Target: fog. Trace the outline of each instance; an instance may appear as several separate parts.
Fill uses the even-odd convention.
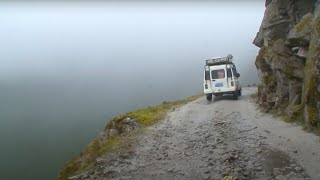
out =
[[[256,1],[229,2],[218,1],[210,3],[205,2],[191,3],[121,3],[0,3],[0,12],[0,138],[1,144],[0,155],[0,179],[55,179],[59,170],[67,160],[78,154],[99,131],[112,116],[165,101],[183,98],[202,91],[204,60],[211,57],[224,56],[231,53],[241,75],[242,85],[257,83],[258,79],[254,63],[258,50],[252,43],[262,19],[264,8],[264,1]]]

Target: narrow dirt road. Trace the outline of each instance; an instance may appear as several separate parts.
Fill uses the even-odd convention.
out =
[[[257,90],[254,88],[244,88],[242,97],[237,101],[229,97],[217,97],[214,102],[207,102],[204,97],[176,109],[167,115],[166,119],[148,128],[145,132],[138,136],[132,148],[132,153],[124,154],[115,153],[98,159],[95,169],[82,175],[74,177],[74,179],[188,179],[192,180],[199,179],[236,179],[320,179],[320,146],[319,137],[301,130],[300,126],[285,123],[270,115],[259,113],[255,104],[250,101],[249,95]]]

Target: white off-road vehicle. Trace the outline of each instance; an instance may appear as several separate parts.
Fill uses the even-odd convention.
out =
[[[240,95],[241,97],[241,92],[242,90],[239,81],[240,74],[237,72],[235,64],[232,62],[233,58],[233,57],[230,53],[228,56],[224,57],[214,58],[206,60],[206,64],[204,67],[204,92],[208,101],[212,101],[213,98],[213,94],[215,96],[221,96],[225,94],[231,94],[236,101]]]

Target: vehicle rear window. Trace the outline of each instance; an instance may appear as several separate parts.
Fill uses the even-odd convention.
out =
[[[225,70],[223,69],[219,69],[221,70],[215,70],[211,71],[212,80],[213,79],[221,79],[225,78]]]

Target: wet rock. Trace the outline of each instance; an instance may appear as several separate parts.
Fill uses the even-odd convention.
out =
[[[257,172],[258,171],[262,171],[262,167],[261,166],[257,166],[259,167],[256,167]]]
[[[192,156],[193,154],[193,153],[189,151],[185,151],[184,154],[184,155],[188,156]]]
[[[299,180],[300,179],[298,174],[294,173],[295,172],[291,172],[285,176],[286,179],[295,180]]]
[[[245,170],[241,173],[245,176],[249,176],[251,174],[250,171]]]
[[[207,158],[208,157],[206,153],[202,153],[201,157],[202,155],[202,158]]]
[[[217,143],[222,143],[224,141],[222,139],[218,138],[216,140]]]
[[[216,149],[218,147],[214,144],[212,145],[211,146],[212,149]],[[212,152],[213,152],[213,151],[212,150]]]
[[[300,167],[296,167],[294,168],[297,172],[301,172],[302,170],[302,168]]]
[[[265,130],[263,131],[267,133],[270,134],[270,131],[268,130]]]
[[[224,176],[229,174],[231,172],[231,168],[228,167],[224,169],[223,168],[222,175],[224,175]]]
[[[244,162],[245,161],[248,161],[250,159],[247,157],[243,157]]]
[[[107,132],[108,137],[114,137],[118,136],[118,131],[115,129],[108,129]]]
[[[219,166],[215,166],[214,169],[215,172],[220,172],[221,171],[221,167]]]
[[[278,175],[274,178],[277,180],[286,180],[286,177],[282,175]]]
[[[206,180],[210,178],[210,174],[202,173],[201,175],[202,179]]]
[[[178,171],[174,168],[170,168],[166,170],[168,171],[166,172],[174,173]]]
[[[234,172],[236,172],[240,173],[242,170],[243,169],[239,167],[235,167],[237,168],[234,168]]]
[[[304,47],[301,47],[297,50],[299,51],[295,54],[298,56],[304,59],[306,59],[308,56],[309,51],[308,48]]]
[[[262,151],[263,150],[259,148],[255,151],[258,153],[261,153]]]
[[[281,172],[279,168],[274,168],[272,174],[275,176],[277,176],[281,174]]]
[[[206,169],[204,170],[203,171],[204,174],[209,174],[210,172],[210,170],[208,169]]]
[[[208,165],[210,166],[214,166],[216,164],[213,162],[209,162]]]

